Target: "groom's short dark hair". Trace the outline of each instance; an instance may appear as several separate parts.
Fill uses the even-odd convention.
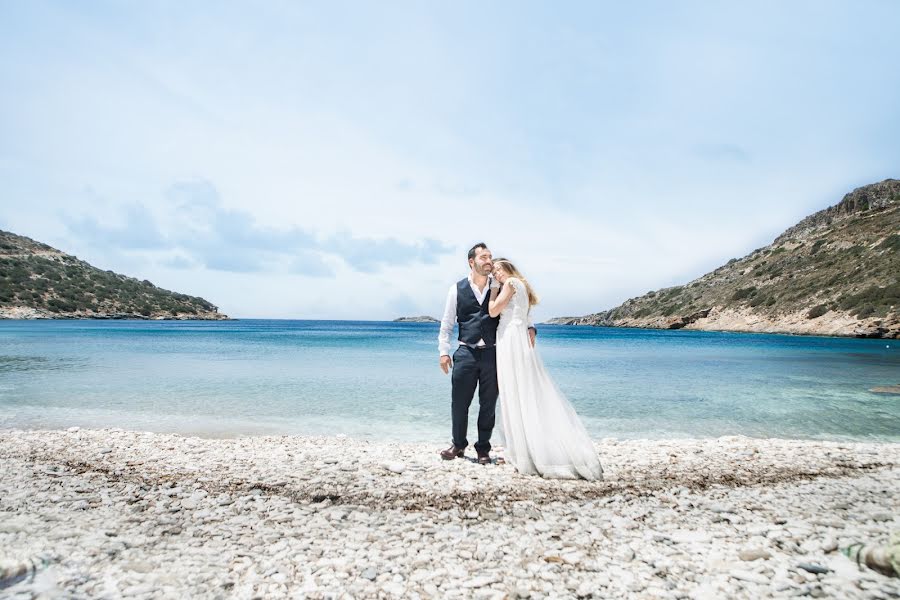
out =
[[[479,248],[488,249],[487,245],[482,242],[476,244],[469,250],[468,255],[469,261],[474,259]]]

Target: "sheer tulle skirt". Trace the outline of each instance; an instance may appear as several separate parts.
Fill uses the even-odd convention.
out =
[[[603,471],[597,453],[587,432],[574,409],[547,373],[538,353],[530,344],[526,324],[518,319],[510,322],[501,322],[498,332],[497,353],[497,369],[500,394],[498,408],[505,447],[505,457],[520,473],[540,475],[546,478],[569,479],[581,478],[591,480],[602,478]]]

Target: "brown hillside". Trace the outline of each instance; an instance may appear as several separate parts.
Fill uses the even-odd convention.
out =
[[[677,329],[681,328],[698,329],[883,337],[897,338],[900,333],[900,180],[889,179],[851,191],[838,204],[811,215],[776,238],[772,244],[739,259],[733,259],[714,271],[684,285],[649,292],[612,309],[583,317],[552,319],[554,323]]]

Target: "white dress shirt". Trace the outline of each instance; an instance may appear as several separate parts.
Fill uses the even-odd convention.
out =
[[[456,320],[457,308],[457,285],[455,282],[449,289],[442,318],[438,340],[440,356],[451,355],[451,337]],[[471,273],[468,278],[472,290],[479,305],[483,303],[486,295],[489,293],[493,277],[488,275],[488,280],[483,290],[479,288],[472,280]],[[533,323],[529,313],[528,322],[528,327],[532,329]],[[485,342],[480,339],[476,346],[484,346]],[[464,344],[459,341],[459,345]]]

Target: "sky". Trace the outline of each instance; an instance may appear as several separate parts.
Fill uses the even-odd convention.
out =
[[[859,186],[900,175],[900,46],[895,42],[900,3],[893,0],[758,2],[317,2],[21,2],[0,0],[0,228],[53,245],[93,264],[210,300],[231,317],[384,320],[407,315],[440,315],[449,285],[467,274],[466,251],[478,241],[513,261],[542,297],[535,320],[597,312],[644,293],[688,281],[770,242],[783,230]]]

